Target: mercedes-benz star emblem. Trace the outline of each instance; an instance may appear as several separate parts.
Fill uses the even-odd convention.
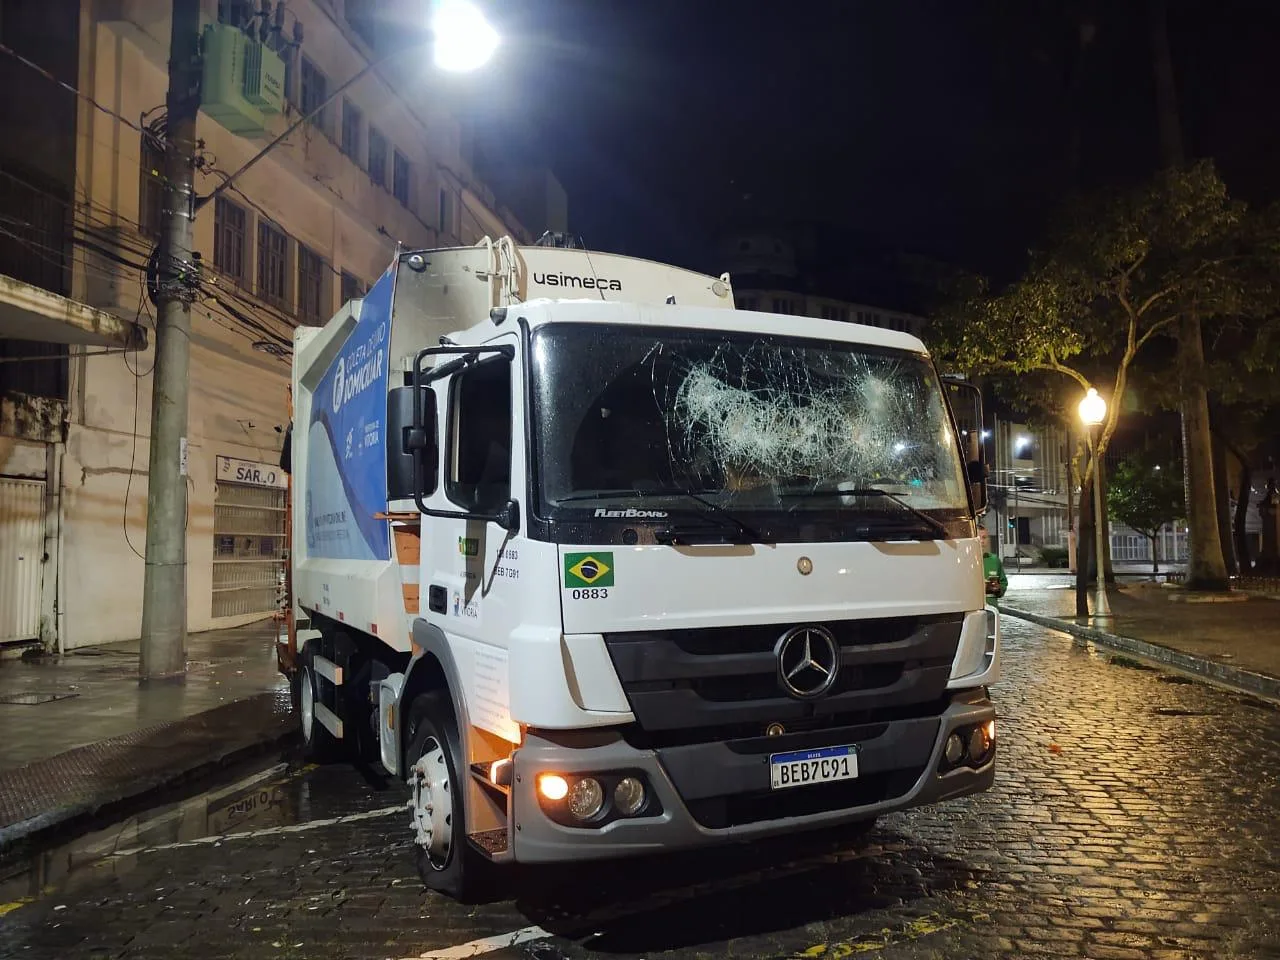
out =
[[[782,635],[775,648],[778,665],[778,680],[784,691],[798,699],[814,699],[828,692],[838,677],[840,662],[839,646],[831,632],[823,626],[802,626],[792,628]]]

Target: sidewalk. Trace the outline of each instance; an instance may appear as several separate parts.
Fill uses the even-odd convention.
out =
[[[188,669],[185,681],[138,686],[138,641],[75,651],[61,658],[0,661],[0,827],[0,856],[12,844],[119,802],[126,801],[261,750],[289,735],[296,728],[285,679],[277,672],[274,645],[276,625],[269,621],[246,627],[191,635],[188,639]]]
[[[1000,608],[1008,614],[1068,632],[1077,637],[1260,696],[1280,701],[1280,599],[1254,594],[1235,594],[1229,602],[1196,602],[1223,599],[1188,594],[1180,588],[1125,577],[1108,591],[1113,617],[1102,624],[1088,618],[1075,618],[1074,577],[1058,573],[1009,574],[1009,588]]]

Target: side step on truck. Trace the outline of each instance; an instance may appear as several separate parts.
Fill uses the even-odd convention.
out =
[[[315,760],[362,757],[402,781],[420,874],[428,887],[469,900],[502,864],[614,858],[813,830],[865,828],[883,813],[986,791],[995,777],[995,712],[987,691],[1000,670],[999,616],[986,602],[977,520],[986,503],[979,395],[972,385],[942,378],[918,338],[858,324],[735,310],[730,278],[568,247],[520,246],[507,237],[470,248],[402,251],[364,298],[347,303],[323,328],[298,328],[293,356],[287,632],[278,656],[292,682],[307,752]]]

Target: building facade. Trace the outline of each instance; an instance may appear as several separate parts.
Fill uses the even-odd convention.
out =
[[[0,77],[29,95],[5,106],[10,142],[0,148],[0,360],[0,441],[0,643],[41,639],[48,648],[67,649],[139,636],[144,562],[154,311],[146,290],[146,263],[156,244],[164,189],[162,155],[171,4],[139,0],[51,0],[42,5],[6,5],[0,40],[23,59],[0,55]],[[284,480],[277,465],[287,412],[292,327],[325,322],[343,301],[360,296],[390,263],[396,247],[450,246],[508,233],[525,242],[531,235],[471,172],[462,151],[462,130],[439,83],[416,57],[397,74],[378,67],[200,210],[193,223],[201,280],[192,312],[188,445],[187,592],[190,631],[252,622],[275,611],[283,561]],[[282,103],[254,130],[211,116],[207,101],[198,121],[197,195],[207,195],[288,125],[310,112],[375,57],[367,3],[356,0],[286,0],[253,21],[262,4],[202,0],[204,25],[250,28],[284,63]],[[41,312],[26,303],[41,293],[57,298]],[[9,6],[39,8],[38,14],[10,16]]]
[[[920,336],[926,327],[924,318],[902,311],[873,306],[851,300],[805,291],[792,242],[778,233],[762,231],[737,233],[722,243],[720,252],[724,265],[734,279],[735,302],[738,309],[828,319],[862,324],[901,331]]]

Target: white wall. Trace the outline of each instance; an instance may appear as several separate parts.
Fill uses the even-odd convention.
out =
[[[369,76],[348,93],[364,113],[363,143],[370,120],[413,164],[409,209],[392,196],[390,148],[385,189],[339,150],[341,106],[333,108],[328,126],[333,138],[306,127],[245,175],[228,198],[249,212],[246,271],[252,288],[256,270],[256,220],[267,216],[292,237],[323,256],[336,271],[347,270],[369,284],[387,267],[398,239],[413,247],[457,242],[461,218],[461,192],[469,177],[461,161],[458,125],[427,93],[416,99],[412,112],[377,76]],[[63,468],[62,644],[67,648],[135,638],[140,628],[145,537],[152,350],[137,354],[85,357],[72,363],[69,431]],[[273,428],[288,421],[288,363],[252,347],[261,334],[248,330],[225,307],[211,300],[193,306],[189,406],[188,629],[196,631],[229,624],[211,617],[215,456],[275,463],[282,437]],[[168,4],[123,0],[110,21],[83,20],[81,86],[102,105],[125,118],[135,118],[165,102]],[[142,260],[151,243],[138,235],[141,139],[131,126],[96,109],[81,112],[77,166],[82,222],[99,230],[111,228],[125,259]],[[141,301],[138,271],[80,251],[75,296],[150,326],[150,305]],[[307,30],[304,51],[337,86],[365,63],[333,14],[315,0],[299,0],[288,5]],[[213,270],[214,208],[210,203],[195,220],[195,245],[207,263],[207,288],[287,341],[295,318],[258,302],[251,292],[234,289]],[[197,132],[221,171],[235,170],[266,142],[235,137],[202,114]],[[44,469],[44,457],[0,440],[0,472]],[[443,183],[451,192],[452,223],[437,230],[438,191]],[[338,307],[340,280],[331,273],[325,319]],[[484,210],[476,222],[488,230],[504,221]],[[207,193],[220,178],[197,176],[197,193]],[[290,285],[296,298],[296,248],[290,262]],[[277,117],[271,136],[294,117]]]

